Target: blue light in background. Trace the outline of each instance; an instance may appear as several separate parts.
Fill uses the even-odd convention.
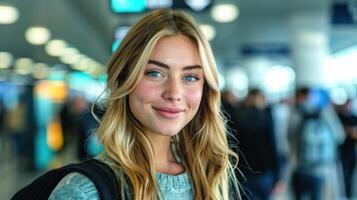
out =
[[[147,2],[146,0],[111,0],[111,6],[113,11],[119,13],[130,13],[141,12],[145,10]]]
[[[49,122],[49,121],[54,114],[53,111],[53,104],[51,100],[40,97],[35,97],[35,111],[38,130],[35,136],[35,153],[34,157],[35,161],[35,165],[37,169],[44,170],[48,169],[52,159],[53,159],[54,153],[49,147],[47,143],[47,136],[46,132],[47,132],[46,128]]]
[[[118,39],[114,41],[112,45],[112,52],[115,52],[117,48],[118,48],[121,41],[121,40]]]
[[[115,40],[112,45],[112,52],[114,52],[119,46],[121,42],[124,38],[127,33],[130,29],[132,27],[124,25],[122,26],[120,26],[115,29]]]

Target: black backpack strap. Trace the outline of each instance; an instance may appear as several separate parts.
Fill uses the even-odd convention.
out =
[[[15,200],[47,200],[50,195],[56,186],[60,181],[64,177],[68,174],[72,172],[77,172],[82,174],[89,178],[94,184],[98,192],[99,196],[101,200],[121,200],[120,187],[119,183],[113,170],[106,164],[96,159],[91,159],[75,164],[70,164],[60,168],[51,170],[42,175],[36,179],[30,184],[19,191],[10,199]]]
[[[96,187],[98,191],[100,199],[107,200],[120,200],[121,198],[119,183],[113,170],[106,164],[96,159],[90,159],[77,164],[68,166],[67,170],[70,172],[78,172],[84,175],[90,179]]]

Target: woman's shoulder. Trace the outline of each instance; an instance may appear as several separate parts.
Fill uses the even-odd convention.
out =
[[[80,173],[74,172],[67,174],[64,178],[61,179],[61,180],[57,185],[50,195],[49,200],[65,200],[69,199],[90,200],[99,200],[99,195],[97,190],[93,182],[86,176]]]
[[[122,174],[120,170],[116,167],[114,166],[116,165],[114,160],[104,151],[104,152],[95,157],[95,159],[96,159],[104,163],[110,167],[114,172],[116,176],[117,179],[120,179],[121,174]]]
[[[94,200],[98,200],[100,199],[98,190],[93,182],[90,178],[85,175],[78,172],[72,172],[63,177],[52,192],[49,199],[52,200],[76,199]],[[115,171],[113,166],[113,161],[105,154],[101,154],[94,158],[104,163],[111,168],[115,173],[117,179],[119,172]]]

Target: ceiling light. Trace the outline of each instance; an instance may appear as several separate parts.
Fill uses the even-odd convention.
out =
[[[27,29],[25,35],[26,39],[30,44],[37,45],[41,45],[46,43],[50,38],[50,32],[47,28],[41,27],[31,27]]]
[[[215,28],[212,26],[207,24],[204,24],[200,25],[200,28],[208,40],[210,41],[215,37],[216,33]]]
[[[18,11],[15,7],[9,6],[0,6],[0,24],[11,24],[17,21],[17,20],[19,16]]]
[[[72,47],[67,47],[69,48],[65,48],[62,53],[60,57],[60,61],[66,64],[74,64],[78,62],[80,60],[81,56],[81,55],[78,50]]]
[[[2,69],[9,68],[11,65],[13,61],[13,57],[12,54],[11,54],[7,52],[0,52],[0,69]]]
[[[15,69],[17,73],[21,74],[26,75],[31,73],[31,66],[33,65],[33,61],[29,58],[20,58],[16,60],[15,65]]]
[[[149,9],[167,8],[169,8],[173,6],[173,0],[168,0],[164,1],[160,0],[149,0],[148,2],[147,0],[146,7]]]
[[[213,7],[211,11],[211,15],[214,20],[221,23],[226,23],[234,21],[238,16],[239,15],[239,11],[238,7],[232,4],[218,4]]]
[[[63,50],[65,49],[67,45],[65,41],[56,39],[57,40],[52,40],[47,43],[45,47],[45,49],[48,55],[55,56],[59,56],[61,55]]]
[[[76,48],[72,47],[67,47],[66,49],[65,47],[61,53],[61,57],[62,56],[68,55],[79,54],[79,52]]]
[[[263,80],[263,86],[267,91],[274,92],[280,92],[289,90],[290,86],[294,84],[295,78],[295,74],[293,70],[289,67],[285,66],[271,66],[264,76],[262,82]]]
[[[50,72],[50,68],[46,64],[42,63],[37,63],[33,65],[33,69],[34,69],[32,72],[33,77],[37,79],[46,79]]]
[[[191,8],[195,11],[201,11],[207,7],[212,1],[213,0],[185,0],[185,3]]]
[[[78,62],[72,65],[71,65],[73,69],[81,71],[83,71],[87,70],[88,66],[90,66],[92,62],[93,61],[89,58],[85,56],[83,56]]]

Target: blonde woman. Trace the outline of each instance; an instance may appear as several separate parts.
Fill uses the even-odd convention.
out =
[[[135,25],[126,36],[108,64],[108,76],[107,89],[109,94],[106,104],[106,111],[102,118],[97,132],[105,151],[97,158],[111,166],[116,173],[122,187],[120,195],[123,199],[127,196],[134,200],[178,199],[189,200],[217,200],[238,199],[229,197],[229,188],[235,183],[229,156],[235,154],[229,150],[226,137],[224,120],[220,112],[220,95],[216,65],[208,42],[191,17],[179,11],[161,9],[148,14]],[[60,182],[52,193],[49,199],[99,199],[98,193],[93,183],[85,176],[78,173],[70,173]]]

